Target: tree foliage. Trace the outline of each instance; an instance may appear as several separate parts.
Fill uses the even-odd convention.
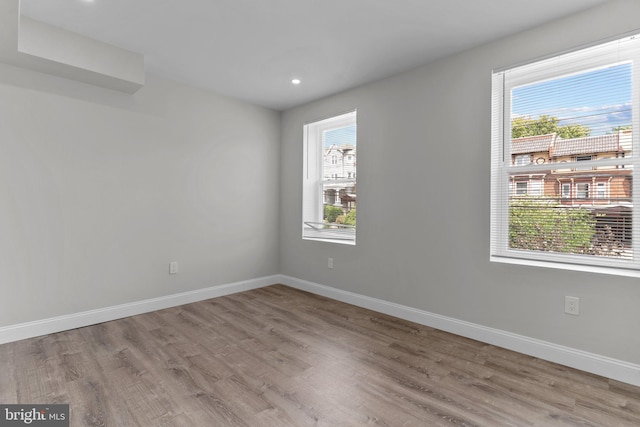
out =
[[[349,211],[345,217],[345,221],[344,223],[348,225],[352,225],[355,226],[356,224],[356,209],[353,209]]]
[[[509,248],[515,249],[612,257],[625,257],[625,245],[609,224],[598,225],[597,217],[607,214],[594,215],[589,209],[566,207],[550,199],[524,197],[515,199],[510,202],[509,220]]]
[[[341,207],[330,205],[324,205],[324,220],[329,223],[334,223],[339,216],[343,214],[343,211]]]
[[[576,138],[589,136],[591,132],[590,128],[586,126],[578,124],[569,124],[562,126],[559,125],[560,120],[556,117],[545,115],[541,115],[537,120],[530,117],[517,117],[512,120],[512,138],[519,138],[523,137],[550,134],[555,133],[560,137],[564,139]]]
[[[337,218],[336,221],[337,223],[342,224],[355,226],[356,224],[356,209],[351,209],[346,215],[342,215]]]
[[[509,229],[510,245],[511,249],[520,249],[562,253],[585,254],[592,253],[592,241],[595,235],[596,226],[595,219],[589,210],[576,208],[568,208],[547,199],[537,199],[520,198],[510,201],[510,225]]]
[[[629,130],[633,129],[631,125],[623,125],[621,126],[616,126],[612,128],[611,132],[608,132],[608,134],[615,134],[621,131]]]

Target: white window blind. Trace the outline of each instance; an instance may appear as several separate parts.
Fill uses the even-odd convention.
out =
[[[491,258],[496,261],[548,264],[557,267],[596,266],[626,270],[640,270],[640,223],[637,219],[638,200],[632,185],[639,168],[638,146],[640,107],[640,40],[636,35],[612,41],[493,73],[492,90],[491,225]],[[536,162],[524,163],[523,158],[533,158]]]

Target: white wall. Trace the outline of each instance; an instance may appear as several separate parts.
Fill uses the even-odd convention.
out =
[[[280,117],[279,113],[149,76],[146,86],[133,96],[7,66],[0,66],[0,327],[219,285],[278,273],[278,225]],[[180,262],[180,274],[168,276],[168,261]]]
[[[489,263],[490,123],[491,70],[561,51],[640,28],[640,1],[621,0],[433,63],[429,65],[285,112],[282,119],[281,178],[281,270],[283,274],[446,316],[633,363],[640,363],[640,280],[631,278],[501,264]],[[354,109],[358,109],[358,234],[356,247],[302,240],[300,234],[302,151],[302,124]],[[581,315],[576,317],[564,314],[564,295],[581,297]],[[327,269],[327,257],[334,257],[335,269]]]

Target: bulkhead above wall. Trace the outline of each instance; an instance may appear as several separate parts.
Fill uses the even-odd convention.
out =
[[[144,56],[140,54],[114,46],[20,15],[20,0],[0,0],[0,62],[98,86],[132,94],[145,85]]]

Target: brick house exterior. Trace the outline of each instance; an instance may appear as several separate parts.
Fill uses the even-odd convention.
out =
[[[569,168],[563,168],[562,163],[621,158],[631,155],[632,145],[631,131],[626,130],[614,134],[568,139],[562,139],[555,134],[518,138],[512,140],[511,162],[513,166],[532,164],[549,165],[549,168],[524,175],[511,175],[511,196],[541,196],[556,199],[563,204],[599,206],[631,204],[631,170],[619,165],[613,165],[579,168],[574,164]]]
[[[563,139],[554,134],[518,138],[512,140],[511,161],[513,166],[534,164],[550,166],[531,173],[520,175],[514,174],[510,176],[511,197],[538,197],[548,199],[569,207],[578,207],[593,211],[598,227],[611,227],[622,242],[631,242],[632,170],[622,165],[612,164],[580,167],[575,164],[584,161],[625,158],[632,154],[632,137],[631,130],[623,130],[613,134],[567,139]],[[563,167],[563,164],[570,163],[570,167]]]

